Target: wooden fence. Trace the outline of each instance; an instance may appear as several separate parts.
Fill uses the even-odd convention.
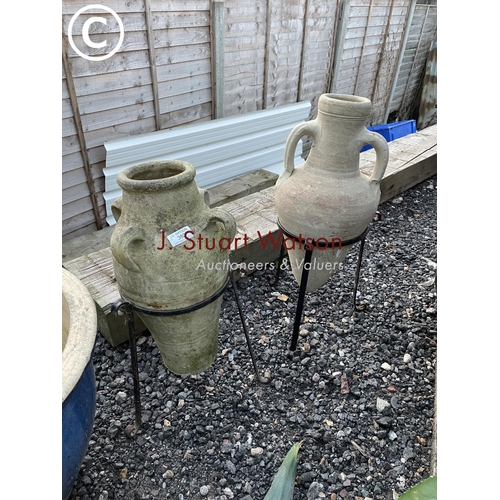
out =
[[[304,101],[312,101],[311,118],[315,113],[315,104],[321,93],[332,91],[369,97],[375,103],[372,124],[381,123],[387,115],[405,107],[415,97],[425,64],[425,58],[435,31],[435,10],[426,16],[421,30],[412,27],[421,6],[414,0],[207,0],[116,0],[94,1],[112,9],[122,21],[125,34],[122,45],[115,55],[103,60],[89,60],[77,54],[69,42],[68,27],[74,15],[91,3],[81,0],[63,0],[62,149],[62,233],[65,240],[105,226],[104,179],[105,154],[104,143],[113,139]],[[98,47],[105,42],[116,43],[120,32],[119,22],[105,11],[91,10],[79,15],[72,28],[72,41],[76,48],[92,57],[106,54],[107,47]],[[105,18],[107,24],[91,22],[89,34],[95,48],[88,47],[82,34],[85,24],[93,15]],[[413,59],[407,48],[417,38]],[[395,91],[404,87],[403,95]]]

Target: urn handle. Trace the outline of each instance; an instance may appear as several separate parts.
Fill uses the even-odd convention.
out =
[[[112,215],[117,223],[121,215],[122,209],[122,197],[118,197],[118,198],[114,200],[111,206]]]
[[[210,194],[208,190],[207,189],[199,188],[198,189],[199,193],[202,198],[204,203],[206,206],[210,207]]]
[[[308,135],[313,138],[313,145],[319,138],[321,130],[315,119],[311,121],[303,122],[294,127],[290,133],[287,139],[284,152],[284,171],[281,175],[278,182],[282,182],[293,174],[295,166],[294,159],[295,155],[295,151],[299,140],[304,136]]]
[[[214,208],[209,212],[207,220],[205,227],[212,222],[215,221],[221,222],[224,226],[229,238],[233,239],[236,233],[236,223],[234,218],[231,214],[224,210],[219,208]]]
[[[140,268],[134,261],[130,255],[130,245],[134,242],[145,241],[144,232],[142,228],[138,227],[130,227],[122,231],[114,231],[111,240],[111,248],[113,256],[117,262],[130,271],[135,272],[141,272]]]
[[[377,182],[375,183],[380,183],[385,172],[389,158],[389,150],[387,142],[382,135],[365,129],[363,133],[362,140],[373,147],[376,153],[376,161],[374,169],[369,179],[369,183]]]

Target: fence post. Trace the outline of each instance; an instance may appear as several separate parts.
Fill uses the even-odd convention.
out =
[[[341,65],[348,20],[350,7],[350,0],[344,0],[339,6],[340,11],[338,21],[339,25],[337,26],[334,47],[334,51],[332,75],[330,88],[330,92],[335,93],[336,91],[336,87]]]
[[[271,24],[272,10],[272,0],[267,0],[266,11],[266,24],[265,45],[264,68],[263,100],[262,109],[267,109],[268,91],[269,70],[268,65],[269,65],[270,51]]]
[[[146,29],[148,42],[148,48],[153,95],[153,100],[155,115],[155,119],[156,131],[161,130],[161,117],[159,101],[159,95],[157,73],[156,66],[155,45],[150,0],[144,0]]]
[[[225,77],[224,54],[225,50],[224,46],[225,36],[225,7],[224,0],[212,0],[211,25],[211,36],[212,80],[212,119],[222,118],[224,115],[224,100],[225,94],[224,89]]]
[[[396,65],[396,69],[392,83],[391,88],[386,107],[383,123],[387,123],[389,116],[392,103],[394,96],[401,67],[411,27],[416,4],[418,0],[412,0],[411,3],[404,32],[403,39],[400,50],[398,60]]]
[[[302,93],[303,77],[305,61],[306,49],[307,35],[309,19],[309,0],[305,0],[305,10],[303,28],[303,34],[301,51],[301,55],[299,73],[299,77],[297,95],[297,102],[301,102],[302,98]]]

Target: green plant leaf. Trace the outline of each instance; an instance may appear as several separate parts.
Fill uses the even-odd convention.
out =
[[[437,475],[428,478],[422,481],[416,485],[399,497],[399,500],[437,500]]]
[[[295,443],[290,449],[284,459],[273,480],[271,487],[263,500],[292,500],[297,467],[297,458],[298,452],[303,442],[302,440],[301,442]]]

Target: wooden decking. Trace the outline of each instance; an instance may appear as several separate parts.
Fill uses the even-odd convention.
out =
[[[87,287],[94,298],[97,306],[99,330],[112,345],[118,345],[128,338],[127,330],[123,318],[116,318],[110,313],[111,305],[120,298],[114,276],[111,253],[109,243],[113,228],[109,227],[87,236],[81,236],[63,245],[63,266],[78,277]],[[257,188],[247,185],[242,179],[241,184],[245,186],[243,193],[251,192],[237,200],[238,194],[231,191],[237,190],[240,182],[233,182],[232,187],[224,187],[229,190],[228,198],[234,200],[223,204],[224,208],[234,216],[241,241],[237,249],[231,252],[231,262],[271,262],[278,257],[279,250],[270,245],[262,245],[257,233],[278,235],[277,216],[274,204],[274,185],[252,193]],[[381,203],[394,197],[437,173],[437,124],[414,134],[389,143],[390,157],[389,164],[381,184]],[[375,160],[375,150],[369,150],[361,154],[360,169],[366,173],[370,172]],[[137,317],[136,324],[138,331],[146,329]],[[220,205],[221,199],[214,199],[214,203]],[[246,235],[247,243],[242,242]]]

